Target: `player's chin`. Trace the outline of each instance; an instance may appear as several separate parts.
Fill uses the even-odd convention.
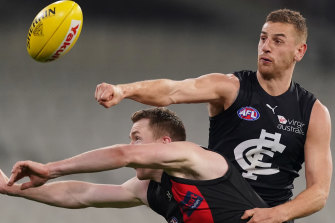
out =
[[[265,66],[261,64],[258,65],[258,70],[260,74],[262,74],[263,77],[269,76],[269,77],[273,75],[274,71],[272,66]]]

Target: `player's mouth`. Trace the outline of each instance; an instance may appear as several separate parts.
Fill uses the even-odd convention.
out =
[[[272,63],[272,59],[271,59],[268,57],[260,57],[260,62],[266,63],[269,64],[267,63]]]

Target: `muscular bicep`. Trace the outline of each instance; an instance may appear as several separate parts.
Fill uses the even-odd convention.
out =
[[[126,145],[124,150],[126,158],[128,156],[127,166],[134,168],[141,168],[164,169],[166,170],[171,169],[175,169],[191,167],[194,162],[194,156],[197,155],[202,148],[195,144],[190,142],[172,142],[167,144],[161,143],[140,144],[134,145]]]
[[[331,129],[331,125],[329,113],[327,109],[318,101],[316,101],[313,107],[306,139],[305,148],[305,159],[306,179],[307,187],[315,186],[316,185],[328,195],[329,191],[330,183],[332,172],[332,163],[330,145]]]
[[[196,144],[189,142],[172,142],[167,144],[159,143],[135,145],[127,152],[130,158],[127,167],[139,168],[162,169],[169,174],[173,176],[191,179],[208,180],[223,176],[227,170],[228,167],[223,157],[214,152],[208,151]],[[219,167],[216,163],[220,163]]]
[[[169,96],[174,103],[200,103],[204,102],[213,103],[222,103],[225,101],[234,100],[237,94],[239,87],[239,80],[235,76],[231,74],[226,74],[213,73],[205,75],[192,79],[188,79],[181,81],[175,82],[171,92]]]

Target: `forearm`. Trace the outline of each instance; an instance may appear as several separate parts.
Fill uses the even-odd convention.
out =
[[[127,158],[122,150],[122,145],[115,145],[113,146],[97,149],[87,152],[78,155],[71,158],[59,161],[47,163],[46,166],[48,170],[48,178],[51,179],[62,176],[67,175],[79,173],[84,173],[97,172],[115,169],[123,167],[127,164]]]
[[[277,212],[284,218],[283,221],[286,221],[303,217],[308,216],[318,211],[323,208],[327,200],[328,194],[323,188],[316,185],[314,185],[305,190],[298,195],[292,200],[281,205],[272,208]]]
[[[53,206],[71,209],[76,209],[90,207],[103,208],[107,207],[114,208],[127,208],[147,204],[141,200],[146,200],[146,195],[149,181],[141,181],[136,178],[133,178],[121,185],[103,184],[95,184],[87,182],[77,181],[60,181],[51,183],[38,187],[22,190],[20,184],[15,184],[11,186],[7,186],[4,180],[0,178],[0,193],[12,196],[19,197]]]
[[[53,206],[72,209],[85,208],[89,206],[83,202],[83,197],[88,189],[88,185],[82,182],[72,181],[67,181],[65,182],[58,182],[46,184],[40,187],[32,188],[24,190],[20,189],[21,185],[15,184],[7,189],[7,195],[11,196],[20,197]]]
[[[151,80],[138,82],[127,84],[120,84],[116,86],[121,92],[122,97],[134,100],[141,103],[150,105],[155,106],[167,106],[176,102],[171,97],[175,91],[174,88],[177,83],[176,81],[165,79],[158,79],[156,80]]]

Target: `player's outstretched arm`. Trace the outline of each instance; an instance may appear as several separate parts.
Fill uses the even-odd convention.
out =
[[[239,86],[239,81],[235,76],[230,74],[228,75],[214,73],[201,76],[197,78],[187,79],[179,81],[164,79],[150,80],[125,84],[114,85],[103,83],[96,86],[95,96],[96,100],[102,105],[107,108],[111,107],[117,104],[122,100],[126,98],[134,100],[144,104],[155,106],[167,106],[171,104],[188,103],[198,103],[207,102],[222,103],[226,100],[234,100],[237,94]]]
[[[122,167],[163,169],[169,171],[173,170],[188,171],[195,175],[200,175],[205,179],[218,177],[217,172],[222,177],[222,170],[214,164],[214,160],[219,160],[222,164],[223,158],[205,150],[193,143],[187,142],[171,142],[169,143],[133,144],[117,145],[92,150],[64,160],[43,164],[36,163],[31,161],[22,161],[18,162],[14,165],[8,185],[10,186],[23,177],[29,177],[30,181],[23,184],[21,189],[25,189],[41,185],[50,179],[72,174],[83,173],[97,172],[116,169]],[[207,171],[209,167],[213,167],[213,171]],[[226,165],[220,165],[225,171]],[[208,159],[203,158],[208,155]]]
[[[5,194],[10,196],[21,197],[26,199],[35,201],[53,206],[72,209],[91,207],[104,208],[102,207],[125,208],[146,204],[146,194],[148,183],[147,181],[141,181],[136,178],[131,179],[122,185],[112,185],[96,184],[78,181],[62,181],[49,183],[42,186],[25,190],[21,190],[21,185],[15,183],[12,187],[7,186],[8,177],[0,170],[0,193]]]
[[[58,161],[45,164],[38,163],[31,161],[19,161],[13,166],[12,173],[9,180],[8,185],[10,186],[19,180],[25,177],[29,177],[30,181],[26,182],[21,185],[21,189],[25,189],[33,187],[41,186],[49,180],[62,176],[67,175],[79,173],[85,173],[96,172],[114,169],[119,168],[125,166],[127,161],[124,151],[122,150],[123,146],[121,145],[114,145],[89,151],[70,158]]]

